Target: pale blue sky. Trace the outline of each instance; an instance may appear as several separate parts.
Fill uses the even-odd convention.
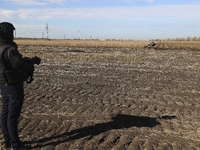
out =
[[[142,40],[157,39],[178,38],[195,37],[193,36],[200,37],[200,0],[0,0],[0,22],[12,22],[16,28],[17,33],[17,37],[41,38],[44,32],[44,37],[46,37],[45,27],[47,22],[49,26],[49,38],[54,39],[54,38],[59,39],[68,38],[73,39],[78,37],[78,30],[80,39],[98,38],[101,39],[125,39]]]

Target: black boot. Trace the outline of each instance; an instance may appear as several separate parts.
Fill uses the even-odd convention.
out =
[[[11,150],[27,150],[31,148],[30,146],[26,146],[22,143],[19,145],[15,146],[11,146]]]
[[[11,146],[10,142],[5,142],[5,140],[2,144],[5,149],[7,149],[11,147]]]

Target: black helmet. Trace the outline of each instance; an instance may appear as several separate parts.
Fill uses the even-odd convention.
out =
[[[13,38],[13,30],[15,30],[15,27],[10,23],[6,22],[2,22],[1,24],[0,22],[0,38],[7,40],[13,40],[14,36]]]

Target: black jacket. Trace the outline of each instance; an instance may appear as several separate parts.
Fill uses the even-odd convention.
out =
[[[34,62],[33,60],[27,61],[23,58],[22,59],[22,55],[19,53],[17,44],[12,41],[6,41],[2,39],[0,39],[0,54],[3,54],[0,57],[0,84],[6,84],[6,81],[3,73],[4,71],[4,69],[3,64],[6,68],[6,70],[17,70],[19,72],[25,72],[29,70],[34,66]],[[6,49],[5,51],[5,47],[7,47]],[[2,62],[3,60],[3,63]]]

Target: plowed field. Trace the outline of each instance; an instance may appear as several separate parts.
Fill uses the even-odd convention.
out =
[[[200,89],[199,82],[200,74],[199,69],[200,51],[197,47],[177,46],[164,43],[158,43],[155,48],[143,48],[91,47],[35,46],[19,46],[19,51],[27,56],[35,54],[41,57],[42,61],[40,65],[35,67],[34,82],[30,84],[24,84],[25,88],[25,99],[21,115],[19,121],[19,134],[22,141],[29,145],[35,150],[110,150],[196,150],[200,149]],[[3,140],[2,133],[0,135],[1,142]]]

